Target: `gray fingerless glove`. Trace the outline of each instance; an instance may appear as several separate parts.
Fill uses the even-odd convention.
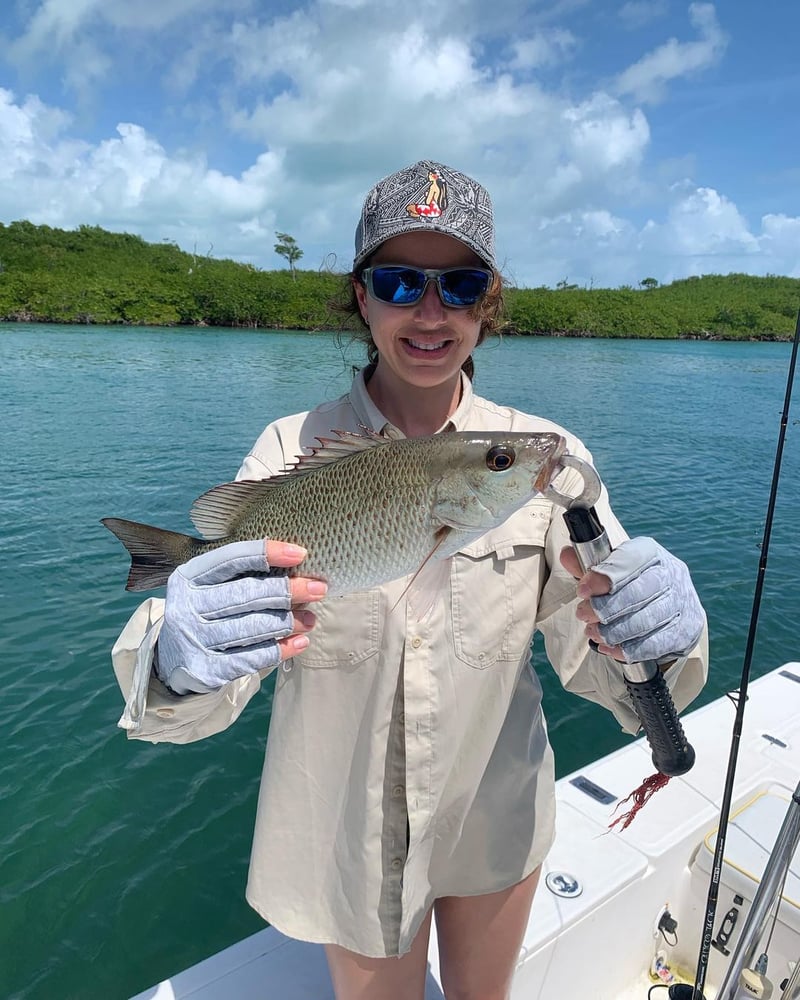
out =
[[[685,564],[651,538],[638,537],[624,542],[606,559],[592,569],[611,578],[610,594],[591,597],[591,604],[600,619],[599,630],[605,644],[621,647],[628,663],[685,656],[698,643],[705,624],[705,615]]]
[[[232,543],[191,559],[173,572],[168,580],[163,625],[157,641],[155,671],[160,680],[176,693],[205,692],[219,688],[235,678],[277,665],[281,658],[277,640],[292,633],[291,598],[287,574],[273,571],[276,575],[266,575],[269,570],[263,540]]]

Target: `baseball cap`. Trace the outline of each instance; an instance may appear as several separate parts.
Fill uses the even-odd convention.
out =
[[[366,197],[355,235],[354,271],[387,239],[410,232],[431,231],[445,234],[459,240],[475,252],[489,268],[495,269],[493,211],[489,194],[481,185],[466,175],[443,164],[426,159],[383,178],[371,190]]]

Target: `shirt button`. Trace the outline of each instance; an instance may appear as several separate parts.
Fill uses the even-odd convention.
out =
[[[156,711],[156,715],[160,718],[166,719],[171,718],[175,715],[175,710],[171,708],[158,708]]]
[[[421,638],[419,637],[414,637],[411,644],[413,648],[417,649],[421,646],[422,642]]]
[[[396,798],[403,796],[405,792],[405,785],[399,784],[393,787],[392,791],[392,795]]]
[[[392,869],[396,871],[401,869],[403,866],[403,860],[400,858],[396,858],[391,861],[391,865]]]

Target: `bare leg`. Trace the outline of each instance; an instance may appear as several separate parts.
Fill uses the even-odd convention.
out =
[[[491,894],[467,897],[445,897],[437,900],[434,905],[439,947],[442,983],[447,1000],[507,1000],[540,873],[538,869],[517,885]]]
[[[427,970],[427,958],[431,921],[429,913],[416,936],[409,952],[400,957],[378,958],[368,958],[337,945],[329,944],[325,948],[336,1000],[423,1000]]]

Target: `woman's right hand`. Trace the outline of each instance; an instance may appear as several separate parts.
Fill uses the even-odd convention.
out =
[[[306,634],[315,624],[315,615],[301,606],[322,599],[328,589],[324,581],[272,571],[298,566],[306,556],[305,548],[275,540],[256,540],[232,543],[197,556],[177,568],[168,579],[163,623],[156,647],[155,671],[160,680],[177,694],[214,691],[237,677],[268,669],[304,650],[310,642]]]

